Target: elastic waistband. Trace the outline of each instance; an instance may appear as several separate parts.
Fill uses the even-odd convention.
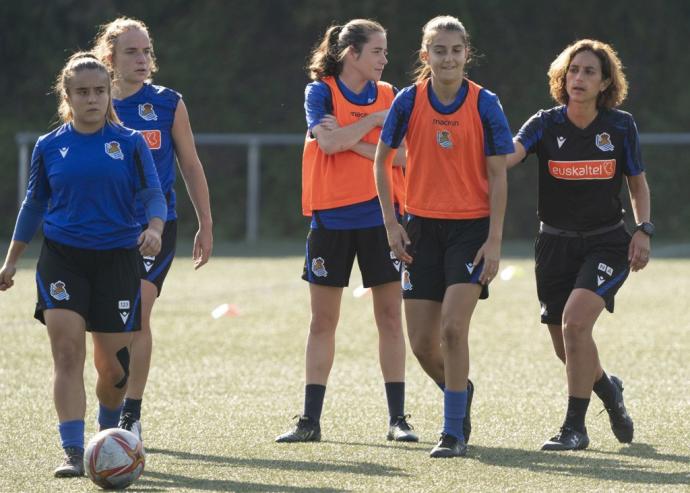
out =
[[[551,226],[543,222],[540,222],[539,232],[558,236],[574,238],[584,238],[604,234],[615,230],[624,226],[624,221],[622,220],[613,225],[600,228],[588,231],[577,231],[565,230]]]

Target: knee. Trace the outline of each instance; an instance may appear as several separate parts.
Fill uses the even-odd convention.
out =
[[[434,348],[430,344],[426,343],[421,343],[411,343],[411,349],[417,360],[421,363],[430,362],[434,360],[435,354]]]
[[[563,326],[563,333],[566,344],[571,343],[575,343],[588,336],[590,329],[589,325],[585,323],[579,318],[572,316],[564,315]]]
[[[94,362],[99,376],[102,380],[111,384],[115,387],[120,389],[125,388],[129,374],[129,350],[125,347],[117,352],[113,357]]]
[[[381,310],[383,311],[377,315],[377,322],[379,333],[392,337],[402,337],[402,324],[401,315],[399,307],[390,307],[389,309]]]
[[[56,347],[53,352],[54,366],[56,371],[62,373],[66,372],[81,371],[83,367],[83,363],[85,355],[81,346],[76,343],[65,342]]]
[[[443,321],[441,328],[441,343],[447,347],[455,347],[467,343],[468,327],[464,327],[462,322],[454,320]]]
[[[310,336],[315,336],[320,337],[333,335],[337,326],[338,320],[338,315],[321,312],[313,313],[309,328]]]

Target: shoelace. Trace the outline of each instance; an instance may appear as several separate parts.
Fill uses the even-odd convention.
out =
[[[132,431],[132,429],[136,421],[136,420],[133,415],[129,413],[126,413],[121,416],[120,422],[118,426],[119,428],[124,429],[128,431]]]
[[[406,431],[409,430],[414,430],[414,427],[407,422],[407,419],[411,418],[411,414],[407,414],[402,416],[398,416],[396,419],[395,425],[396,425],[400,428]]]
[[[456,439],[452,436],[448,434],[444,433],[441,434],[441,439],[439,445],[439,447],[444,448],[450,448],[453,446],[454,442]]]

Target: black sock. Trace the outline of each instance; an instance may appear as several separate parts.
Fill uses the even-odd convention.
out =
[[[304,415],[318,423],[320,420],[326,388],[326,386],[317,384],[307,384],[305,387],[305,394]]]
[[[568,407],[565,420],[562,426],[571,428],[582,433],[585,433],[585,418],[590,399],[579,398],[571,396],[569,396],[568,403]]]
[[[387,382],[385,385],[390,421],[390,425],[394,423],[399,416],[404,416],[405,386],[405,382]]]
[[[617,393],[617,390],[614,383],[610,379],[606,373],[604,372],[602,376],[598,381],[594,383],[593,390],[597,396],[601,399],[604,404],[604,406],[608,408],[613,407]]]
[[[128,412],[132,414],[136,420],[140,420],[141,414],[141,409],[142,399],[137,399],[125,398],[123,406],[121,413],[123,414]]]

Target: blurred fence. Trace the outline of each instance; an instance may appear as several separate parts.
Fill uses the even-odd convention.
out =
[[[230,223],[229,230],[243,229],[242,237],[249,243],[254,243],[262,236],[277,237],[294,236],[296,231],[303,233],[303,223],[299,208],[301,148],[304,142],[304,134],[233,134],[199,133],[195,137],[212,193],[217,229],[224,232],[223,225]],[[690,146],[690,133],[641,133],[640,138],[645,163],[650,163],[655,175],[651,182],[653,215],[656,223],[659,216],[664,217],[661,229],[671,236],[687,236],[690,222],[690,201],[686,200],[685,185],[690,177],[686,176],[690,167],[690,152],[680,152],[683,146]],[[536,207],[536,173],[533,167],[519,167],[509,174],[511,199],[506,218],[506,237],[525,237],[535,223],[534,214]],[[18,151],[17,207],[21,206],[26,191],[30,161],[30,151],[40,134],[33,132],[22,132],[15,135]],[[514,191],[529,198],[516,202]],[[190,208],[186,201],[179,201],[179,208]],[[193,233],[193,225],[187,227],[187,233]],[[194,217],[193,211],[181,215]],[[235,209],[245,214],[234,214]],[[279,149],[290,152],[275,152]],[[286,171],[282,167],[291,167]]]

